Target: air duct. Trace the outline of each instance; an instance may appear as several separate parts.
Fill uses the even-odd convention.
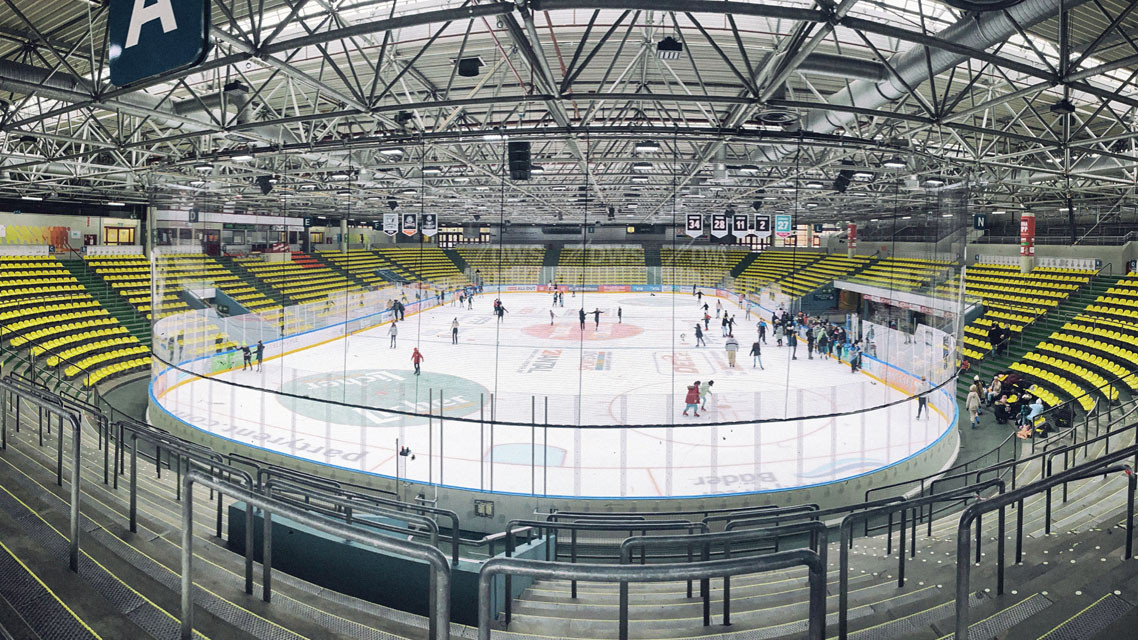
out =
[[[837,107],[850,106],[859,109],[876,109],[907,94],[906,84],[915,88],[928,79],[930,68],[933,75],[943,73],[967,60],[969,56],[944,49],[930,48],[926,56],[926,46],[915,46],[892,57],[890,64],[896,72],[879,81],[865,79],[857,80],[831,96],[828,102]],[[1026,30],[1046,19],[1056,17],[1060,8],[1060,0],[1027,0],[1002,12],[989,12],[976,15],[967,15],[937,34],[938,39],[979,50],[985,50],[1017,34],[1017,25]],[[856,117],[855,112],[839,110],[813,110],[801,123],[801,129],[817,133],[830,133],[839,128],[849,125]],[[781,158],[794,152],[794,145],[779,145],[760,152],[770,159]],[[1073,0],[1064,4],[1064,10],[1070,10],[1088,0]]]

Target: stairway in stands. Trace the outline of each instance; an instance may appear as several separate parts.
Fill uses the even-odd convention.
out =
[[[461,273],[466,273],[470,266],[455,249],[444,249],[443,252],[456,266]]]
[[[984,359],[967,375],[962,375],[958,381],[958,397],[962,399],[966,398],[973,375],[979,375],[984,382],[990,381],[996,373],[1007,370],[1009,366],[1020,359],[1085,308],[1126,275],[1104,276],[1100,275],[1094,278],[1084,287],[1031,325],[1025,328],[1020,337],[1013,337],[1006,354],[1001,356],[992,355]]]
[[[365,289],[369,288],[369,284],[363,281],[355,275],[334,262],[328,259],[322,253],[316,252],[309,255],[319,264],[326,267],[338,275],[342,276],[350,282],[359,287]]]
[[[235,261],[231,257],[225,256],[220,256],[215,259],[231,272],[239,277],[246,283],[252,286],[259,292],[282,306],[289,306],[295,304],[292,300],[272,287],[262,281],[250,271]]]
[[[74,275],[92,297],[99,301],[100,305],[106,309],[144,345],[149,347],[151,343],[151,330],[150,323],[145,316],[141,315],[116,291],[101,278],[87,268],[85,261],[81,260],[60,260],[61,264]]]
[[[747,267],[757,259],[761,253],[753,251],[749,253],[732,268],[730,272],[730,277],[735,278],[745,271]]]
[[[1059,489],[1055,490],[1051,534],[1045,530],[1046,498],[1038,495],[1024,502],[1023,521],[1025,563],[1014,563],[1016,510],[1007,511],[1006,582],[1004,595],[996,595],[996,517],[984,518],[980,564],[971,566],[970,638],[1110,640],[1134,636],[1131,625],[1138,621],[1138,559],[1123,560],[1126,475],[1120,474],[1073,483],[1064,502]],[[887,554],[885,536],[856,537],[851,552],[849,623],[851,640],[934,640],[952,637],[953,626],[957,519],[951,515],[934,521],[931,538],[925,535],[925,523],[918,527],[915,551],[909,540],[905,587],[898,587],[898,537],[894,535],[892,555]],[[698,581],[690,598],[684,581],[630,585],[630,638],[685,638],[717,632],[726,640],[804,638],[808,608],[804,596],[805,570],[796,569],[737,577],[730,581],[731,626],[721,625],[724,591],[721,580],[711,580],[711,627],[703,627]],[[587,639],[616,636],[617,584],[579,583],[576,599],[567,581],[542,580],[531,585],[515,602],[509,631],[532,636]],[[827,638],[837,633],[838,542],[829,545]],[[1038,468],[1021,470],[1017,487],[1038,478]],[[1111,443],[1111,451],[1134,441],[1130,435]],[[582,556],[599,551],[577,548]],[[1100,444],[1090,455],[1098,455],[1104,447]]]

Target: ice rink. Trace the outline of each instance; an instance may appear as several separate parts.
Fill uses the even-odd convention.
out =
[[[472,311],[448,302],[400,321],[394,348],[386,324],[269,358],[260,371],[238,369],[180,383],[157,397],[163,408],[194,426],[232,440],[348,469],[460,487],[529,494],[610,497],[692,496],[790,488],[835,481],[884,467],[916,454],[944,434],[954,416],[954,403],[944,400],[929,419],[915,420],[916,400],[861,412],[904,399],[907,394],[830,358],[808,359],[804,340],[797,348],[797,360],[768,333],[760,370],[747,355],[757,335],[758,307],[750,315],[734,301],[719,300],[736,321],[734,333],[741,346],[736,368],[729,367],[720,325],[714,316],[717,298],[705,296],[713,315],[704,348],[695,346],[694,326],[703,313],[695,297],[684,294],[614,293],[565,294],[564,307],[551,305],[551,293],[502,293],[506,314],[500,323],[491,313],[493,293],[476,297]],[[701,417],[681,415],[686,387],[694,381],[715,381]],[[422,375],[414,376],[410,353],[416,345],[423,354]],[[397,457],[396,442],[411,449],[413,456]],[[432,416],[398,415],[375,409],[392,409]],[[452,344],[451,324],[458,320],[458,344]],[[581,307],[589,312],[583,331],[578,318]]]

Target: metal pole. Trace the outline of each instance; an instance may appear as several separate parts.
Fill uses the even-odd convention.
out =
[[[262,597],[263,601],[267,603],[271,602],[271,594],[272,590],[271,583],[272,561],[272,511],[264,510],[263,515],[262,540],[263,545],[263,593]]]

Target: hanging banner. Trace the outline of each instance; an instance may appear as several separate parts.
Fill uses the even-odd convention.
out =
[[[755,234],[759,239],[770,237],[771,233],[771,220],[769,215],[760,214],[755,216],[754,228]]]
[[[848,250],[852,251],[856,249],[857,241],[857,224],[852,222],[848,224],[848,233],[847,246]]]
[[[410,237],[416,235],[418,223],[417,215],[413,213],[407,213],[402,215],[402,233]]]
[[[385,213],[383,216],[383,227],[382,229],[384,233],[390,236],[394,236],[398,233],[399,221],[399,215],[395,213]]]
[[[437,219],[437,214],[423,214],[421,230],[422,234],[426,237],[430,237],[435,236],[438,230]]]
[[[1028,211],[1021,212],[1020,235],[1020,256],[1034,256],[1035,222],[1035,213]]]
[[[728,218],[726,214],[713,214],[711,218],[711,228],[710,232],[713,237],[722,238],[729,234]]]
[[[775,216],[775,235],[781,238],[784,238],[792,235],[792,216],[788,214],[780,214]]]
[[[700,237],[703,233],[703,218],[701,214],[693,214],[687,214],[685,234],[693,238]]]
[[[732,217],[732,233],[736,238],[741,239],[748,235],[748,216],[745,214],[734,214]]]

